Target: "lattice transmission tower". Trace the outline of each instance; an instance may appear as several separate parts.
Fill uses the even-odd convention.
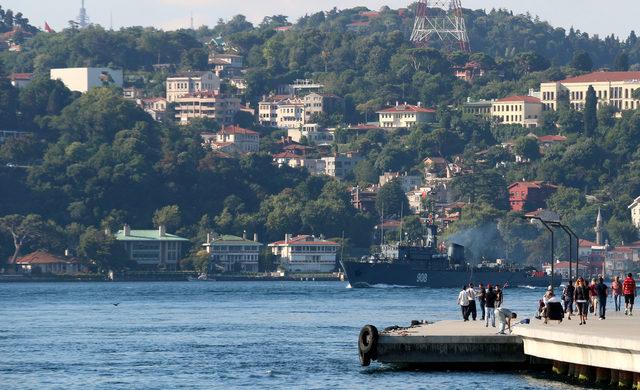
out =
[[[81,6],[78,17],[76,18],[79,28],[83,28],[87,27],[90,23],[90,21],[86,11],[85,5],[85,1],[83,0],[81,2]]]
[[[441,41],[443,48],[451,50],[455,48],[464,52],[470,52],[470,45],[462,10],[461,0],[419,0],[417,4],[416,17],[411,37],[411,39],[416,45],[425,47],[434,41]]]

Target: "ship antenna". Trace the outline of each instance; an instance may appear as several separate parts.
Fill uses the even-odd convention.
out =
[[[381,230],[380,228],[381,234],[381,251],[384,244],[384,204],[382,201],[381,206],[382,204],[381,219]]]
[[[400,235],[399,239],[401,245],[403,241],[403,208],[404,202],[401,203],[400,223]]]
[[[340,261],[342,262],[343,261],[344,245],[344,229],[342,232],[341,249]]]

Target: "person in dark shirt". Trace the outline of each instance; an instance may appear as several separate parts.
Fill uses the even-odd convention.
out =
[[[595,288],[597,294],[599,314],[599,320],[605,320],[606,303],[608,294],[608,286],[604,283],[604,279],[600,276],[598,283]]]
[[[485,326],[488,327],[489,325],[489,321],[491,320],[492,327],[495,327],[495,305],[497,297],[492,285],[488,284],[485,296],[485,301],[486,321]]]
[[[564,290],[563,293],[564,311],[568,316],[568,320],[570,320],[573,313],[574,294],[575,288],[573,285],[573,281],[570,280]]]
[[[578,309],[578,313],[580,320],[580,325],[586,324],[588,305],[589,295],[589,291],[585,281],[581,276],[576,282],[576,286],[574,292],[574,301],[576,304]]]
[[[503,291],[498,284],[496,284],[495,289],[496,296],[495,307],[497,308],[501,307],[501,306],[503,302]]]
[[[478,292],[477,297],[481,311],[481,320],[485,320],[485,302],[486,290],[483,284],[481,283],[480,283]]]

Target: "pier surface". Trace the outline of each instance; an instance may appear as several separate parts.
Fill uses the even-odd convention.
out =
[[[546,326],[542,321],[533,320],[530,325],[519,325],[515,327],[513,334],[521,337],[524,343],[524,354],[531,356],[574,364],[640,373],[640,312],[635,316],[629,317],[620,312],[609,312],[606,320],[598,320],[597,315],[590,314],[586,325],[579,325],[579,317],[574,317],[570,320],[564,319],[561,324],[551,320]]]
[[[558,362],[596,368],[616,370],[640,374],[640,313],[636,316],[626,316],[622,313],[609,312],[606,320],[598,320],[597,316],[590,314],[586,325],[579,325],[578,317],[566,318],[561,322],[551,321],[545,325],[542,320],[531,319],[531,324],[516,324],[511,335],[496,335],[498,328],[486,327],[484,321],[442,321],[431,324],[423,324],[410,327],[386,330],[379,333],[374,360],[384,363],[415,365],[438,368],[472,368],[476,366],[486,366],[501,367]]]

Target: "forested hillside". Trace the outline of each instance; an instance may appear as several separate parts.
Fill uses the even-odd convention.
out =
[[[537,134],[565,134],[569,140],[541,155],[526,148],[528,128],[495,126],[483,120],[463,115],[457,106],[468,98],[497,98],[539,87],[540,81],[557,80],[603,67],[625,70],[640,68],[640,45],[634,33],[622,40],[560,29],[525,15],[515,15],[505,10],[466,12],[474,54],[440,52],[437,48],[417,49],[407,39],[413,19],[413,8],[402,12],[385,8],[373,19],[362,16],[363,7],[304,16],[283,32],[273,28],[290,24],[283,16],[268,17],[256,27],[240,15],[213,27],[166,32],[151,28],[131,27],[112,32],[95,25],[82,30],[72,26],[58,33],[38,33],[24,45],[22,53],[0,52],[0,128],[30,131],[32,136],[9,140],[0,147],[0,215],[39,214],[49,230],[25,248],[48,247],[59,251],[68,247],[80,252],[106,227],[116,229],[125,222],[142,228],[160,222],[198,242],[209,230],[237,234],[257,232],[265,240],[277,239],[287,233],[314,233],[332,237],[345,236],[351,246],[369,247],[370,233],[380,215],[358,212],[351,205],[347,187],[352,184],[372,184],[385,171],[418,172],[425,156],[460,157],[470,174],[455,180],[460,199],[471,202],[460,221],[451,227],[451,234],[487,225],[495,244],[478,254],[524,261],[545,249],[544,237],[508,212],[507,183],[524,179],[549,181],[562,186],[548,203],[584,236],[590,239],[596,211],[602,206],[612,244],[636,238],[625,207],[640,193],[639,154],[640,112],[628,111],[616,120],[613,110],[600,110],[595,131],[585,131],[584,115],[565,106],[546,116]],[[50,67],[107,66],[124,68],[127,82],[142,87],[149,96],[163,96],[166,71],[152,67],[157,64],[172,64],[178,70],[206,69],[209,50],[222,50],[210,41],[218,37],[242,55],[249,68],[243,101],[254,104],[281,83],[307,77],[325,84],[327,91],[346,98],[344,115],[325,119],[327,125],[339,126],[335,150],[358,150],[365,158],[347,182],[311,176],[304,170],[273,166],[268,147],[284,133],[252,123],[245,124],[262,133],[263,153],[239,158],[223,156],[201,148],[200,131],[217,129],[219,124],[199,120],[188,126],[155,122],[132,102],[122,99],[120,89],[100,88],[82,96],[47,78]],[[344,130],[346,124],[375,120],[374,111],[399,100],[438,108],[438,123],[392,132],[375,131],[355,138]],[[451,66],[478,61],[488,72],[471,84],[453,77]],[[12,72],[33,72],[36,80],[23,90],[14,89],[5,77]],[[517,165],[513,155],[500,146],[500,142],[515,139],[531,162]],[[10,238],[4,234],[0,240],[0,257],[4,259],[14,250]],[[355,29],[349,24],[367,20],[369,25]]]

